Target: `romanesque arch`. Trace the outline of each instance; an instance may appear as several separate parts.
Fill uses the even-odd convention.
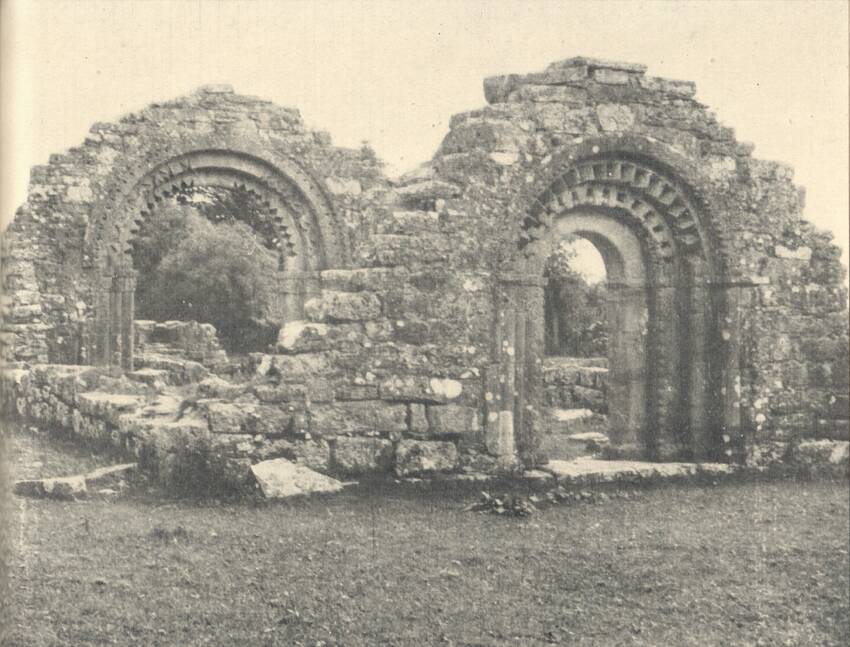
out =
[[[609,391],[609,411],[613,441],[650,457],[714,457],[722,450],[717,412],[722,409],[720,385],[722,362],[712,350],[719,347],[717,317],[722,310],[719,295],[713,288],[719,281],[716,252],[702,216],[687,187],[668,169],[651,159],[614,151],[580,158],[556,176],[534,202],[521,224],[520,245],[525,274],[540,274],[546,258],[563,235],[574,234],[590,240],[601,253],[608,269],[611,328]]]
[[[135,235],[160,204],[182,191],[196,187],[240,188],[255,196],[272,226],[265,236],[267,246],[277,254],[279,271],[276,277],[278,301],[273,305],[274,317],[282,322],[299,317],[305,299],[319,291],[318,271],[332,267],[344,267],[349,261],[348,244],[334,211],[322,188],[312,176],[293,162],[271,164],[255,156],[231,150],[203,149],[177,155],[153,166],[127,191],[96,206],[86,233],[82,264],[89,274],[94,306],[94,323],[86,339],[87,356],[92,363],[132,366],[132,338],[134,278],[132,252]]]

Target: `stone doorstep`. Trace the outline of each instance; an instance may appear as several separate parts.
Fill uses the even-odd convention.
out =
[[[72,500],[87,493],[89,487],[95,487],[116,476],[122,476],[137,468],[137,463],[127,463],[96,469],[86,474],[63,477],[25,480],[15,482],[13,489],[14,495],[67,500]]]
[[[720,476],[730,474],[739,469],[738,467],[722,463],[657,463],[638,461],[613,461],[597,459],[589,457],[581,457],[571,461],[555,460],[551,461],[533,472],[541,471],[548,473],[560,483],[569,484],[632,483],[636,481],[657,480],[665,480],[677,478],[687,478],[702,475]],[[539,474],[535,474],[535,478],[540,478]]]

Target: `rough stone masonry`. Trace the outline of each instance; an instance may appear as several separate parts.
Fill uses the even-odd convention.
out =
[[[752,157],[753,145],[741,143],[695,97],[695,84],[647,76],[643,66],[572,57],[540,72],[485,78],[486,107],[452,117],[449,130],[433,159],[396,181],[386,178],[372,150],[335,148],[326,133],[307,131],[298,112],[215,85],[94,127],[86,141],[31,171],[29,196],[3,237],[3,396],[5,411],[125,450],[165,483],[202,475],[214,482],[242,484],[257,461],[282,457],[326,473],[347,475],[391,471],[399,474],[530,469],[547,461],[538,448],[543,424],[543,263],[564,235],[579,235],[594,244],[605,260],[611,304],[607,399],[612,447],[625,456],[657,460],[713,460],[757,464],[788,460],[803,450],[830,456],[848,440],[848,325],[845,274],[831,237],[802,219],[804,192],[793,184],[791,168]],[[185,186],[241,187],[258,197],[275,229],[278,344],[242,358],[227,358],[211,329],[192,322],[136,322],[132,241],[146,221]]]

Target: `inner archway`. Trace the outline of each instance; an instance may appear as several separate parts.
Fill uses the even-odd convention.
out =
[[[260,195],[240,185],[229,187],[189,185],[162,200],[148,217],[142,221],[132,242],[131,255],[136,276],[135,303],[135,319],[158,322],[177,321],[210,324],[215,328],[218,339],[229,353],[265,352],[277,339],[279,313],[274,311],[276,279],[281,263],[279,239],[272,215]]]
[[[551,376],[561,380],[545,384],[546,389],[558,388],[562,394],[557,415],[564,422],[570,420],[570,413],[588,412],[596,416],[606,416],[604,427],[612,443],[622,448],[631,447],[636,449],[644,444],[647,415],[647,384],[648,370],[647,327],[648,323],[647,272],[642,243],[633,231],[613,214],[589,211],[575,211],[555,219],[548,235],[556,255],[564,242],[578,237],[591,243],[603,261],[606,275],[606,287],[603,305],[607,331],[602,358],[592,356],[600,349],[576,347],[574,340],[560,346],[554,344],[550,334],[547,356],[544,361],[544,382]],[[552,304],[553,292],[547,289],[544,299],[545,323],[550,327],[553,317],[565,314],[557,308],[570,308],[570,303]],[[562,326],[571,324],[568,317],[562,317]]]

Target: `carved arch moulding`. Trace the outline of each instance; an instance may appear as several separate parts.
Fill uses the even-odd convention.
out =
[[[83,266],[89,275],[93,294],[94,320],[85,345],[89,363],[116,364],[132,368],[133,321],[134,317],[133,295],[135,288],[132,254],[134,239],[145,222],[161,204],[193,188],[241,189],[254,197],[274,229],[265,237],[267,245],[277,253],[279,260],[278,286],[280,303],[275,307],[280,318],[297,317],[307,296],[318,290],[318,272],[324,269],[344,267],[350,262],[348,241],[331,203],[317,179],[292,160],[269,162],[252,155],[228,150],[204,149],[178,155],[154,166],[139,179],[130,190],[95,205],[84,243]]]
[[[615,154],[586,158],[573,163],[550,183],[547,189],[535,199],[521,225],[519,247],[527,254],[533,254],[534,245],[543,236],[555,218],[578,208],[599,208],[626,214],[633,220],[645,240],[651,241],[653,255],[666,263],[687,259],[704,262],[710,275],[715,278],[718,271],[713,239],[687,189],[667,172],[649,162]]]
[[[276,222],[279,235],[276,242],[283,258],[303,255],[300,265],[305,269],[322,269],[328,267],[345,267],[349,261],[349,250],[343,229],[322,187],[312,175],[293,161],[271,163],[248,154],[226,150],[209,149],[194,151],[176,156],[151,168],[131,189],[113,200],[106,200],[96,205],[86,234],[84,264],[107,271],[107,265],[119,266],[125,263],[133,237],[145,219],[163,202],[183,189],[193,186],[241,187],[259,196],[264,207]]]

